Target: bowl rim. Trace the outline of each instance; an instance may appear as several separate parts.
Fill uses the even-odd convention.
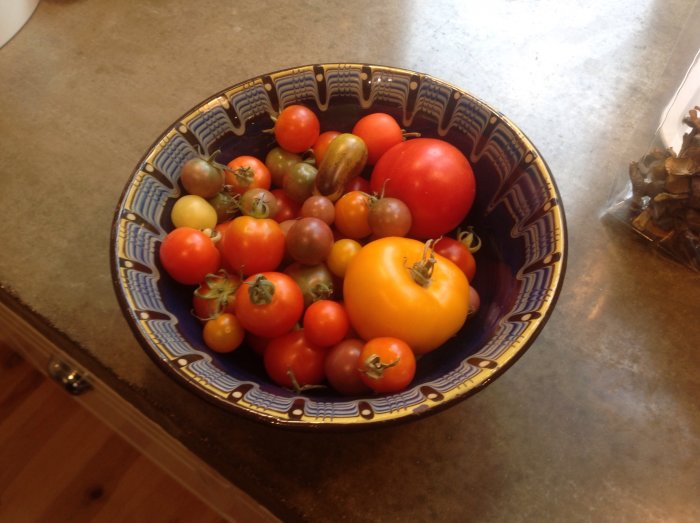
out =
[[[551,316],[562,290],[568,261],[569,242],[564,204],[552,172],[539,150],[523,131],[511,119],[471,92],[430,74],[399,67],[369,63],[332,63],[313,63],[265,72],[235,83],[198,102],[170,123],[147,148],[131,171],[118,200],[112,220],[110,239],[110,269],[113,285],[122,313],[139,344],[155,364],[181,386],[203,399],[225,410],[266,425],[306,431],[339,431],[344,432],[376,428],[423,419],[451,407],[482,390],[502,375],[532,346]],[[536,153],[536,161],[541,163],[550,188],[549,193],[556,199],[555,212],[558,219],[559,233],[556,243],[559,247],[556,252],[560,254],[550,287],[551,295],[538,310],[542,314],[533,321],[535,326],[530,329],[525,340],[515,348],[511,347],[498,358],[499,364],[474,385],[442,401],[387,417],[365,419],[360,416],[351,418],[333,418],[333,422],[295,420],[240,406],[206,390],[174,368],[171,363],[157,355],[138,326],[138,319],[128,302],[120,273],[120,257],[118,251],[118,240],[123,208],[134,181],[144,163],[164,139],[184,121],[197,111],[225,95],[263,78],[289,74],[319,67],[369,68],[385,71],[395,71],[405,75],[415,75],[425,80],[435,82],[467,96],[496,116],[521,140],[527,149]],[[356,401],[355,397],[348,397],[345,401]]]

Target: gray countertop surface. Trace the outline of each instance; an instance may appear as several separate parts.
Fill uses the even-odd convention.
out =
[[[0,279],[2,290],[64,341],[68,350],[129,401],[236,484],[286,521],[475,521],[659,522],[700,521],[700,274],[666,259],[625,229],[600,220],[616,181],[624,180],[629,162],[646,152],[662,110],[699,47],[700,3],[691,0],[491,1],[286,2],[43,0],[26,26],[0,50]],[[449,409],[416,422],[350,434],[293,432],[252,422],[208,404],[170,380],[142,351],[123,317],[112,286],[109,261],[111,221],[122,190],[143,153],[168,125],[207,96],[258,74],[298,65],[325,62],[375,63],[422,71],[468,90],[510,117],[533,140],[555,176],[567,214],[569,251],[565,283],[554,313],[534,344],[512,368],[484,390]]]

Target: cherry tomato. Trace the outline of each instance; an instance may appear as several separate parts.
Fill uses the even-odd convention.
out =
[[[313,152],[316,166],[320,166],[326,151],[331,141],[341,133],[336,131],[327,131],[320,134],[318,138],[312,147]]]
[[[227,165],[228,169],[225,172],[225,184],[230,187],[230,191],[234,193],[241,194],[245,193],[248,189],[259,188],[270,190],[271,184],[271,175],[266,165],[256,157],[244,155],[232,159]]]
[[[300,216],[305,217],[314,217],[320,219],[329,225],[333,224],[335,217],[335,210],[334,203],[327,197],[319,195],[312,195],[303,202],[300,211]]]
[[[381,198],[371,201],[368,216],[368,222],[374,237],[378,238],[392,236],[397,236],[401,237],[406,236],[411,228],[412,220],[409,208],[400,199],[389,197],[381,197]]]
[[[368,150],[368,156],[367,163],[370,165],[375,165],[381,156],[388,150],[395,145],[400,143],[404,140],[402,129],[393,117],[385,113],[373,113],[359,119],[353,128],[352,133],[362,138],[366,145]]]
[[[293,165],[302,162],[302,158],[300,155],[286,151],[280,147],[275,147],[268,152],[265,159],[265,164],[270,172],[273,186],[280,189],[282,186],[284,177],[289,171]]]
[[[222,191],[206,201],[214,208],[217,215],[217,223],[223,223],[231,219],[238,214],[239,208],[237,199],[232,194],[227,191]]]
[[[300,288],[290,276],[279,272],[271,271],[257,274],[250,277],[239,287],[236,293],[235,313],[245,329],[256,335],[271,338],[279,336],[288,332],[293,329],[297,322],[301,319],[304,307],[304,299]]]
[[[207,199],[212,197],[222,190],[224,183],[224,178],[223,171],[220,165],[215,162],[214,159],[218,153],[218,151],[207,158],[201,156],[188,160],[183,166],[181,172],[180,179],[186,191],[190,194],[200,196]]]
[[[298,217],[299,215],[301,206],[295,201],[281,188],[276,188],[271,191],[277,202],[277,211],[272,218],[281,223],[286,220],[290,220]]]
[[[346,184],[344,192],[346,193],[354,191],[360,191],[368,194],[371,192],[371,188],[369,180],[361,176],[357,176],[353,178]]]
[[[223,236],[221,240],[221,248],[228,266],[237,272],[247,275],[274,270],[280,265],[285,253],[285,236],[277,222],[271,219],[260,219],[247,216],[239,216],[233,220],[225,227]]]
[[[303,326],[307,339],[312,343],[321,347],[329,347],[338,343],[347,335],[350,327],[349,319],[346,311],[341,303],[331,300],[319,300],[311,304],[306,310],[303,317]]]
[[[298,220],[291,226],[286,235],[286,245],[287,253],[295,260],[303,264],[312,265],[318,264],[324,261],[330,252],[334,241],[333,233],[330,227],[323,221],[317,218],[311,217],[306,217]]]
[[[283,188],[290,198],[301,205],[312,193],[317,173],[316,167],[306,162],[300,162],[291,167],[283,180]]]
[[[454,264],[438,254],[432,253],[424,243],[408,238],[390,237],[376,240],[365,245],[348,266],[343,283],[343,299],[353,327],[363,339],[386,336],[402,339],[418,354],[426,353],[437,348],[459,331],[467,319],[469,283],[463,272]]]
[[[215,318],[208,320],[205,324],[203,331],[203,336],[206,346],[215,352],[224,353],[232,352],[240,346],[245,336],[245,332],[236,316],[230,313],[223,313]]]
[[[241,279],[222,270],[214,274],[208,274],[194,292],[192,302],[194,315],[201,320],[205,321],[216,317],[225,312],[234,313],[235,297],[235,293],[240,283]]]
[[[197,229],[213,229],[216,225],[218,221],[218,216],[216,211],[209,202],[200,196],[194,195],[184,195],[177,200],[173,206],[171,212],[171,219],[175,227],[189,227]]]
[[[278,203],[276,198],[271,191],[261,188],[253,188],[248,190],[240,197],[239,208],[242,214],[247,216],[251,216],[255,218],[271,218],[276,215]]]
[[[307,265],[295,262],[291,264],[284,269],[284,273],[292,277],[301,289],[304,297],[304,306],[307,307],[312,303],[318,300],[332,298],[335,292],[335,287],[332,275],[325,264]]]
[[[356,338],[350,338],[342,341],[329,349],[326,355],[324,365],[326,378],[331,386],[338,392],[344,395],[357,395],[367,393],[371,390],[362,379],[358,367],[360,355],[364,346],[365,342]]]
[[[160,259],[167,273],[178,282],[187,285],[196,285],[203,281],[208,273],[215,273],[219,270],[221,263],[221,256],[212,239],[205,233],[196,229],[188,227],[179,227],[170,232],[163,241],[159,250]]]
[[[480,308],[480,297],[478,293],[475,288],[470,286],[469,293],[469,315],[471,316],[477,313]]]
[[[352,239],[361,239],[369,236],[372,232],[368,222],[369,212],[369,196],[363,192],[357,191],[352,191],[345,194],[338,199],[335,204],[335,226],[342,235]]]
[[[299,105],[290,105],[283,109],[277,118],[274,128],[275,139],[282,148],[293,153],[301,153],[306,151],[312,147],[318,138],[320,133],[320,123],[315,113],[305,106]]]
[[[326,264],[331,272],[336,276],[340,278],[344,278],[348,264],[361,249],[362,245],[358,242],[349,238],[344,238],[338,240],[334,243],[326,260]]]
[[[380,393],[388,393],[399,392],[407,387],[415,375],[416,367],[416,362],[414,354],[410,346],[400,339],[391,337],[379,337],[372,339],[365,344],[358,359],[358,369],[363,382],[374,391]]]
[[[474,201],[476,188],[474,176],[470,163],[457,148],[442,140],[429,138],[418,138],[403,142],[393,147],[382,156],[374,168],[370,180],[372,191],[379,193],[383,189],[383,195],[398,198],[410,208],[412,219],[412,225],[409,235],[418,239],[438,238],[458,226],[467,215]]]
[[[281,386],[291,388],[301,388],[305,386],[321,384],[325,378],[324,366],[325,350],[315,346],[308,341],[303,330],[300,329],[275,338],[270,341],[264,351],[264,365],[268,375],[272,381]]]
[[[464,273],[470,282],[474,278],[476,271],[476,262],[474,257],[465,244],[455,239],[448,237],[444,237],[435,243],[435,252],[450,260],[458,266]]]

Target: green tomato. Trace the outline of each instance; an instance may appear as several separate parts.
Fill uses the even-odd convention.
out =
[[[280,147],[275,147],[268,152],[265,159],[265,164],[270,172],[273,186],[282,187],[285,175],[290,171],[291,167],[298,163],[302,162],[302,158],[300,155],[286,151]]]
[[[313,190],[318,170],[311,164],[304,162],[299,162],[292,167],[285,177],[283,183],[283,188],[290,198],[301,204],[312,195]]]

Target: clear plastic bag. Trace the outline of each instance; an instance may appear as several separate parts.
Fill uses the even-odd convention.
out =
[[[700,53],[695,46],[695,55],[679,86],[662,112],[658,127],[648,148],[629,164],[629,172],[617,179],[613,187],[612,195],[604,212],[604,217],[612,217],[643,237],[668,256],[693,270],[700,272]],[[669,63],[667,74],[673,64]]]

